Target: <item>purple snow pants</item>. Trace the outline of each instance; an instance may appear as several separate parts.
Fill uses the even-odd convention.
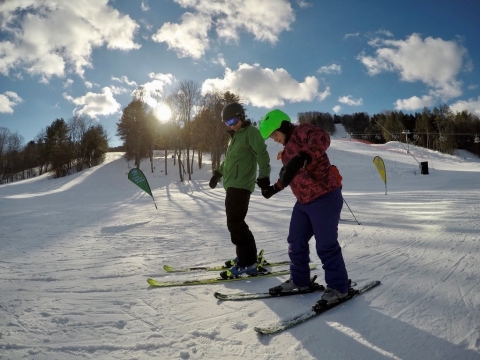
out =
[[[327,286],[343,293],[348,292],[348,277],[342,253],[341,248],[338,242],[338,225],[343,204],[343,200],[341,189],[337,189],[318,198],[307,204],[301,204],[297,201],[293,209],[290,225],[288,238],[291,275],[292,282],[298,286],[308,286],[310,282],[309,255],[309,241],[313,235],[316,240],[316,251],[322,263],[325,274],[325,281]]]

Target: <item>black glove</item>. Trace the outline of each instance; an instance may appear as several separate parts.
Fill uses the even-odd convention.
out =
[[[280,187],[279,189],[275,183],[274,185],[270,186],[267,187],[262,189],[262,195],[267,199],[268,199],[281,190]]]
[[[257,179],[257,185],[263,190],[265,188],[269,187],[270,183],[270,178],[261,178]]]
[[[217,185],[219,180],[222,176],[222,174],[215,170],[213,175],[211,179],[210,180],[209,185],[213,190]]]
[[[279,179],[281,183],[284,187],[288,186],[293,179],[301,168],[307,164],[311,162],[311,158],[309,154],[305,152],[301,152],[293,158],[284,166],[282,168],[279,175]]]

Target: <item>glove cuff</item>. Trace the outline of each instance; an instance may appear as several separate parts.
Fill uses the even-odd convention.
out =
[[[280,181],[281,180],[277,180],[277,182],[273,185],[274,187],[277,191],[277,192],[283,190],[285,188]]]

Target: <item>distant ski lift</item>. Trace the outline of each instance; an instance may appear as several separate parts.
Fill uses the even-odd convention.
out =
[[[474,143],[480,143],[480,139],[477,134],[476,136],[475,134]]]

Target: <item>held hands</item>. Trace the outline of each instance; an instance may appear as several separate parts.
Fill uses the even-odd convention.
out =
[[[268,187],[269,187],[270,183],[270,178],[261,178],[257,179],[257,184],[262,190]]]
[[[222,174],[215,170],[213,175],[211,179],[210,180],[209,184],[210,188],[214,189],[217,185],[219,180],[222,176]]]
[[[268,199],[280,191],[284,189],[279,181],[273,185],[262,189],[262,195],[267,199]]]

